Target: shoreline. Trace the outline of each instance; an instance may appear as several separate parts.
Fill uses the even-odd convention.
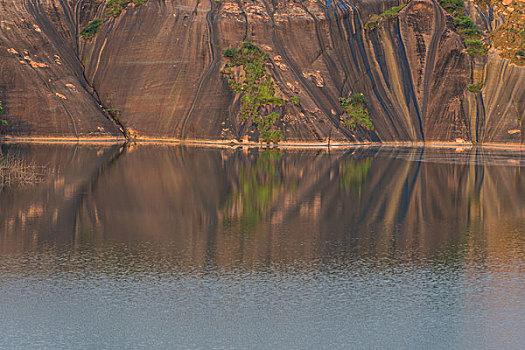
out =
[[[320,148],[318,149],[332,148],[339,149],[361,147],[412,147],[421,148],[425,147],[434,148],[470,148],[477,147],[498,149],[525,150],[525,144],[511,143],[492,143],[474,144],[467,142],[451,142],[439,141],[421,142],[399,141],[375,142],[282,142],[278,144],[269,144],[254,142],[241,142],[237,140],[184,139],[186,140],[171,138],[138,138],[129,142],[133,144],[141,144],[188,145],[227,148],[249,147],[250,148],[290,148],[305,149]],[[83,137],[79,138],[67,137],[1,137],[0,143],[65,144],[125,144],[127,139],[116,137]]]

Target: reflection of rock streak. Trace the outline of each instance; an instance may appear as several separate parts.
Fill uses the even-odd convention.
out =
[[[501,155],[494,151],[461,148],[458,156],[454,151],[413,149],[357,149],[348,152],[304,151],[286,151],[282,152],[202,149],[181,147],[139,147],[125,153],[105,171],[95,170],[116,151],[108,150],[97,157],[95,150],[78,148],[74,154],[65,148],[44,154],[32,150],[26,154],[37,163],[48,162],[57,169],[54,179],[30,192],[1,193],[2,208],[6,204],[1,223],[2,239],[8,243],[15,233],[20,236],[15,241],[28,248],[42,241],[61,241],[101,245],[107,242],[146,242],[163,247],[169,246],[170,254],[197,264],[228,264],[317,258],[336,254],[387,255],[397,252],[412,251],[425,255],[480,239],[504,249],[498,237],[507,237],[512,243],[512,232],[506,232],[503,222],[525,222],[525,181],[518,165],[525,161],[520,154]],[[503,159],[506,165],[490,165]],[[29,218],[28,209],[37,214]],[[5,251],[10,245],[1,245]]]

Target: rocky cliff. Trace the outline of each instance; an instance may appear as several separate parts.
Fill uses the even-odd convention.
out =
[[[506,59],[495,49],[490,49],[487,57],[472,57],[467,52],[464,39],[458,34],[454,19],[437,1],[413,0],[396,11],[387,12],[400,1],[296,1],[176,0],[122,1],[122,10],[108,14],[108,2],[99,0],[7,0],[0,3],[0,98],[7,112],[8,126],[2,129],[3,135],[20,136],[114,137],[124,130],[128,136],[150,138],[237,140],[260,140],[256,123],[239,118],[244,92],[235,92],[223,70],[229,62],[223,51],[247,41],[255,43],[267,56],[263,74],[271,83],[273,93],[281,102],[260,106],[258,111],[263,117],[274,111],[279,117],[271,127],[280,131],[288,142],[423,141],[522,142],[522,119],[525,107],[525,68],[520,65],[520,59]],[[342,122],[345,111],[339,99],[363,93],[373,129],[360,125],[350,128]],[[494,17],[493,7],[484,8],[468,2],[465,9],[486,34],[508,22],[504,15]],[[95,19],[102,19],[91,36],[80,34]],[[241,83],[246,80],[246,68],[233,73]],[[482,81],[482,90],[471,92],[466,86]],[[367,25],[372,17],[376,19],[374,26]]]
[[[77,55],[76,45],[77,37],[76,19],[73,5],[62,1],[28,1],[10,0],[0,2],[0,98],[7,114],[1,117],[8,121],[8,125],[2,128],[2,133],[15,136],[76,137],[115,137],[121,135],[114,123],[105,116],[92,94],[92,89],[84,77],[82,64]]]

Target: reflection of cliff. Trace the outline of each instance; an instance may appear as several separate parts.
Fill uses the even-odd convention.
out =
[[[93,190],[93,183],[103,171],[106,163],[119,153],[119,147],[87,146],[82,147],[67,145],[59,146],[37,145],[2,146],[4,155],[11,156],[39,168],[46,170],[47,176],[33,183],[27,184],[16,184],[0,188],[1,213],[0,218],[0,251],[6,253],[21,249],[33,249],[42,244],[73,243],[77,228],[76,223],[77,217],[83,204],[83,196]]]
[[[507,252],[520,249],[515,240],[520,238],[518,233],[506,230],[525,222],[525,183],[520,165],[525,163],[520,153],[503,154],[483,149],[444,150],[434,149],[355,149],[347,152],[305,151],[221,150],[180,147],[138,147],[128,150],[111,162],[118,149],[53,147],[43,150],[27,148],[21,153],[38,164],[49,164],[55,170],[47,182],[34,188],[0,192],[3,214],[0,224],[3,250],[30,249],[43,242],[67,244],[104,246],[111,243],[147,244],[162,252],[197,265],[255,264],[280,261],[305,260],[348,255],[359,257],[413,254],[423,257],[441,252],[462,250],[470,244],[477,247],[486,245],[486,249]]]
[[[6,132],[16,135],[113,136],[118,131],[103,115],[97,101],[106,107],[120,109],[120,122],[140,136],[153,137],[228,139],[249,137],[253,129],[242,124],[237,115],[240,103],[220,72],[224,62],[222,50],[248,40],[256,43],[270,56],[267,68],[282,98],[298,97],[301,103],[284,105],[278,125],[288,141],[438,140],[451,141],[458,139],[480,142],[522,142],[522,131],[516,114],[525,110],[524,69],[490,54],[488,60],[468,56],[461,38],[454,31],[453,20],[435,0],[412,0],[396,17],[387,20],[376,30],[365,30],[364,24],[370,16],[397,5],[400,1],[279,1],[257,0],[240,3],[236,1],[152,0],[138,7],[130,6],[117,18],[107,19],[94,39],[89,41],[80,38],[79,32],[91,19],[103,17],[105,2],[100,0],[61,1],[55,0],[5,2],[0,10],[0,16],[10,19],[1,23],[0,40],[0,99],[7,105],[9,126]],[[359,127],[352,132],[341,125],[339,115],[343,112],[337,98],[361,91],[370,103],[370,114],[376,130],[371,132]],[[467,84],[481,77],[486,83],[482,95],[467,92]]]

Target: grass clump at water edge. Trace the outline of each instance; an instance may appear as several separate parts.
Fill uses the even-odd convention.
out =
[[[6,157],[0,157],[0,189],[8,187],[34,185],[44,182],[47,177],[52,172],[45,166],[40,166],[11,155],[7,155]]]

